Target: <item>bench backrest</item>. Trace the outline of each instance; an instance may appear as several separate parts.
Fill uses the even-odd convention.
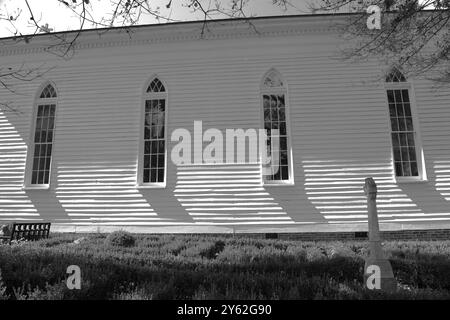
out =
[[[14,223],[11,233],[11,240],[17,240],[21,239],[32,240],[36,240],[44,238],[48,238],[50,230],[51,223]]]

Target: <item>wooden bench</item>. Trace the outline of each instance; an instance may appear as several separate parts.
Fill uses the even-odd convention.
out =
[[[13,240],[19,240],[23,239],[29,241],[33,241],[41,239],[48,238],[50,230],[51,223],[13,223],[12,227],[11,234],[6,236],[0,236],[0,241],[7,240],[10,245]]]

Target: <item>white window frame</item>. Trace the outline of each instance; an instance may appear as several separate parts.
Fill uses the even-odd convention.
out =
[[[167,136],[168,132],[168,105],[169,101],[168,96],[168,87],[165,81],[159,76],[155,74],[147,81],[142,91],[141,107],[140,118],[139,117],[140,126],[138,156],[137,185],[138,188],[166,188],[167,180],[168,146],[167,145],[169,140]],[[147,100],[155,100],[158,99],[165,99],[164,137],[165,141],[164,160],[164,178],[163,182],[143,182],[144,174],[144,161],[145,139],[144,135],[145,123],[145,105]],[[148,93],[147,89],[154,79],[158,79],[163,85],[165,89],[165,92],[152,93]]]
[[[288,91],[288,87],[284,78],[280,72],[275,68],[271,68],[266,72],[265,72],[260,83],[260,103],[259,107],[260,113],[260,119],[261,127],[265,130],[264,111],[264,95],[277,95],[284,94],[285,108],[287,145],[288,153],[288,174],[289,178],[286,180],[268,180],[264,179],[263,173],[261,179],[263,185],[268,187],[275,186],[291,186],[295,185],[294,177],[293,162],[292,139],[291,129],[290,106]],[[280,87],[268,88],[264,84],[265,79],[273,72],[277,74],[282,81],[284,86]],[[263,150],[259,150],[260,153]]]
[[[424,155],[417,109],[414,88],[412,83],[405,76],[406,82],[387,82],[384,77],[384,94],[387,116],[388,120],[389,136],[391,154],[392,170],[395,183],[408,183],[423,182],[427,181]],[[387,90],[408,90],[408,94],[410,102],[411,115],[413,124],[414,134],[414,138],[418,172],[418,176],[397,176],[395,169],[395,161],[393,148],[391,118],[390,120],[389,103],[387,95]]]
[[[52,165],[55,152],[56,123],[57,119],[59,93],[56,86],[53,82],[48,81],[41,85],[38,89],[35,97],[34,102],[32,113],[29,138],[28,137],[27,157],[26,162],[25,179],[23,188],[29,190],[49,190],[51,183],[52,169]],[[31,184],[33,167],[35,144],[35,135],[38,105],[49,105],[54,103],[55,107],[54,124],[53,129],[52,146],[52,150],[50,163],[49,170],[49,178],[47,184]],[[48,85],[52,86],[56,93],[56,98],[39,98],[43,91]]]

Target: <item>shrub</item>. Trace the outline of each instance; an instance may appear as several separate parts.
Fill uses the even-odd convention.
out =
[[[0,300],[7,300],[9,298],[7,294],[6,293],[6,289],[7,289],[3,282],[1,271],[0,269]]]
[[[11,223],[8,224],[0,225],[0,235],[6,236],[10,236],[12,231],[13,224]]]
[[[121,247],[131,247],[135,245],[135,237],[128,232],[124,231],[115,231],[110,234],[106,237],[105,242],[108,245],[116,246]]]

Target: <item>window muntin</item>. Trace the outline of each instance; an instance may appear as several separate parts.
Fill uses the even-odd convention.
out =
[[[386,77],[387,85],[387,98],[389,109],[394,166],[396,177],[420,177],[420,164],[417,143],[417,133],[415,129],[414,120],[411,108],[412,103],[410,97],[409,87],[404,76],[398,69],[394,68],[392,72]]]
[[[143,142],[143,151],[142,184],[161,184],[165,182],[166,152],[166,139],[165,135],[166,117],[166,102],[167,100],[165,87],[159,79],[155,78],[151,82],[146,91],[147,93],[145,98],[144,111],[144,118],[143,133],[144,137]]]
[[[52,154],[54,133],[56,106],[56,91],[53,86],[49,84],[44,88],[39,97],[36,107],[36,116],[34,124],[33,152],[30,185],[48,185],[50,178],[50,170]]]
[[[270,184],[282,184],[291,181],[290,156],[290,143],[287,112],[286,97],[284,83],[279,73],[271,69],[263,79],[262,90],[263,117],[264,127],[267,131],[268,138],[267,147],[269,154],[271,150],[271,138],[272,130],[278,129],[279,139],[279,150],[273,150],[279,153],[278,169],[272,165],[272,172],[276,172],[274,174],[264,175],[263,178],[264,182]]]

